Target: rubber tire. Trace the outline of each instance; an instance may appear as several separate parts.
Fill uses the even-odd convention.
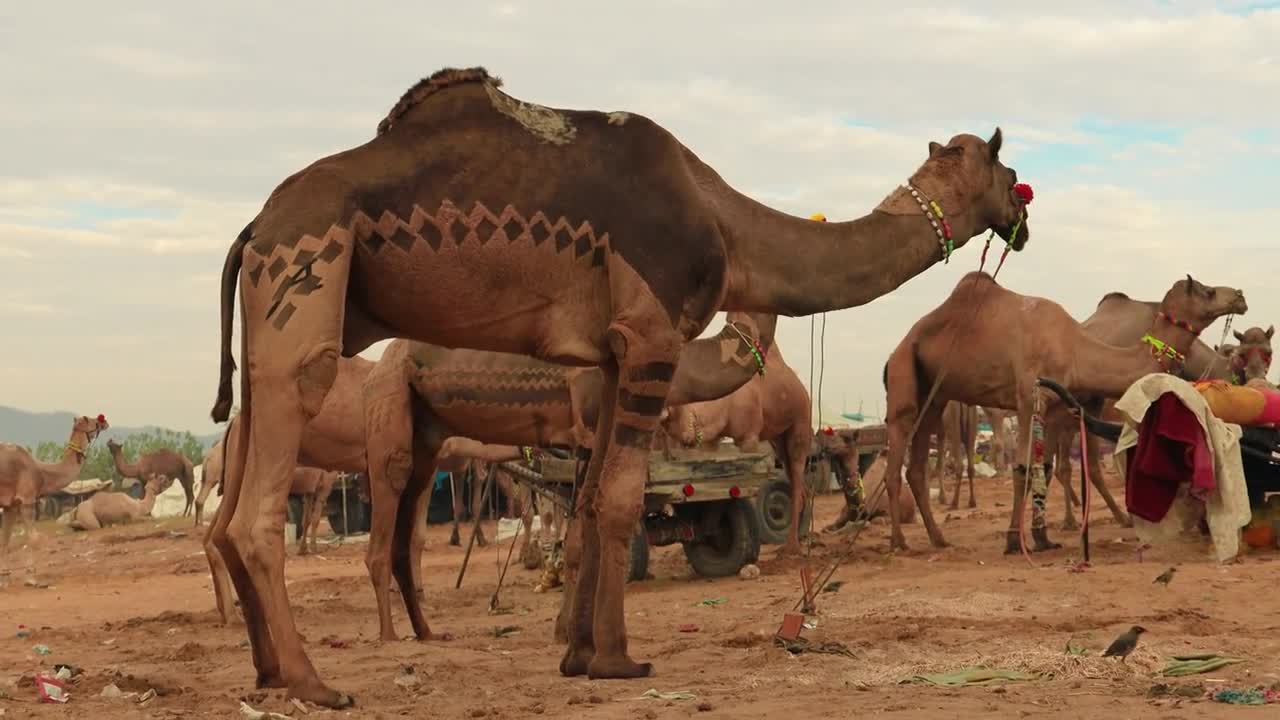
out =
[[[734,576],[754,557],[758,557],[759,549],[757,513],[750,501],[740,498],[706,503],[701,520],[705,528],[714,529],[714,534],[701,540],[683,544],[686,557],[697,574],[709,578]]]
[[[327,514],[330,525],[334,532],[344,536],[367,532],[370,528],[369,506],[359,498],[359,493],[349,487],[347,494],[347,516],[349,527],[342,528],[342,495],[340,490],[334,490],[330,496],[335,500],[334,506]]]
[[[644,581],[648,576],[648,567],[650,550],[643,527],[633,536],[630,546],[628,568],[626,578],[627,582]]]
[[[295,527],[295,541],[301,540],[303,532],[302,522],[303,518],[304,506],[303,497],[296,495],[289,495],[287,506],[287,521],[293,523]]]
[[[762,482],[759,492],[753,502],[757,515],[761,544],[777,545],[785,542],[791,519],[791,488],[788,480],[780,478],[773,478]],[[806,535],[811,531],[812,521],[812,510],[807,502],[806,507],[802,510],[800,536]],[[807,488],[807,492],[812,492],[812,488]]]

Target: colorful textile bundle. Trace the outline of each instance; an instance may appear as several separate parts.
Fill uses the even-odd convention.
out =
[[[1193,386],[1202,396],[1215,416],[1228,423],[1251,426],[1260,425],[1271,425],[1280,423],[1280,392],[1256,387],[1231,385],[1221,381],[1211,380],[1195,382]]]

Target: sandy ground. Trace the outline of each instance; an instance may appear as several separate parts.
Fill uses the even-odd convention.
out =
[[[476,551],[462,589],[452,589],[463,551],[446,545],[447,527],[432,527],[425,573],[432,629],[455,633],[456,641],[378,643],[374,603],[359,544],[330,545],[317,557],[288,557],[289,591],[306,644],[324,679],[358,699],[346,717],[520,718],[547,715],[599,718],[776,718],[795,711],[806,717],[1027,717],[1195,718],[1236,716],[1249,710],[1182,696],[1151,696],[1165,656],[1193,651],[1221,651],[1249,659],[1246,663],[1169,683],[1179,686],[1242,686],[1280,682],[1280,606],[1268,599],[1280,576],[1273,553],[1253,553],[1242,563],[1218,567],[1200,544],[1151,550],[1138,562],[1135,536],[1115,523],[1099,499],[1093,507],[1093,566],[1076,573],[1080,539],[1053,528],[1064,549],[1026,559],[1001,554],[1011,490],[1007,477],[979,481],[979,509],[939,512],[951,548],[933,550],[918,522],[905,528],[912,551],[888,555],[888,527],[874,523],[857,541],[850,560],[834,576],[845,584],[820,596],[811,640],[843,643],[853,655],[787,653],[769,639],[798,598],[800,560],[775,560],[772,546],[763,551],[759,579],[692,579],[680,546],[654,549],[650,580],[629,585],[626,608],[633,658],[656,662],[657,677],[632,681],[565,680],[555,671],[562,650],[551,639],[560,593],[534,594],[535,573],[514,565],[502,601],[512,612],[493,616],[485,611],[498,574],[495,548]],[[12,552],[0,573],[0,698],[3,717],[238,718],[241,699],[256,708],[302,716],[278,691],[256,691],[243,627],[220,627],[214,612],[207,567],[189,520],[171,519],[85,534],[46,524],[38,551],[40,588],[24,585],[28,550]],[[896,682],[913,674],[975,666],[1054,672],[1052,679],[950,689]],[[60,662],[82,667],[67,705],[39,705],[29,676]],[[1095,654],[1134,622],[1150,630],[1126,666],[1109,659],[1066,655],[1069,641]],[[823,534],[809,561],[815,568],[848,548],[846,536]],[[128,692],[158,692],[147,704],[100,696],[109,682]],[[834,494],[818,500],[818,526],[833,519],[841,501]],[[693,692],[694,700],[640,699],[648,689]],[[1167,590],[1151,581],[1171,563],[1180,570]],[[420,683],[406,689],[393,680],[410,665]],[[1061,494],[1055,485],[1049,515],[1061,518]],[[307,717],[336,717],[340,714],[311,707]],[[397,631],[410,634],[404,614],[397,611]],[[35,631],[29,638],[15,636],[19,623]],[[36,655],[34,645],[45,644],[52,654]],[[679,632],[682,624],[696,624],[698,632]],[[501,625],[518,628],[498,638]],[[348,646],[330,647],[329,636]]]

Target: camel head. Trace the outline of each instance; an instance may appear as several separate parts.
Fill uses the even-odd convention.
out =
[[[73,424],[73,434],[78,433],[83,433],[86,437],[86,443],[92,443],[100,433],[110,427],[106,420],[105,416],[100,414],[95,418],[83,416],[76,418]]]
[[[1231,314],[1243,314],[1247,312],[1248,306],[1242,290],[1223,286],[1216,287],[1204,285],[1188,274],[1185,279],[1177,281],[1164,296],[1160,311],[1166,319],[1176,325],[1187,327],[1196,336],[1220,317]]]
[[[1029,185],[1019,183],[1016,171],[1004,165],[999,158],[1002,142],[1002,131],[997,127],[990,139],[985,141],[971,134],[956,135],[945,146],[933,141],[928,144],[929,158],[912,178],[933,178],[932,182],[926,181],[926,186],[945,186],[958,209],[950,212],[973,215],[976,235],[991,228],[1016,251],[1021,251],[1029,239],[1027,207],[1034,195]],[[957,237],[956,244],[960,245],[965,240]]]
[[[121,445],[113,439],[109,439],[107,442],[107,446],[111,454],[115,455],[119,454],[123,446]]]
[[[849,434],[828,426],[820,429],[815,433],[815,446],[820,450],[834,456],[842,456],[852,454],[853,450]]]
[[[175,480],[164,474],[157,474],[151,476],[147,481],[144,487],[147,492],[151,492],[154,495],[159,495],[169,488]]]
[[[676,406],[666,406],[659,417],[660,425],[665,433],[671,438],[676,440],[685,447],[694,447],[702,443],[701,431],[697,416],[686,404]]]
[[[1271,341],[1275,328],[1271,326],[1264,330],[1259,327],[1248,328],[1244,333],[1237,331],[1233,334],[1239,342],[1230,355],[1233,373],[1237,375],[1241,383],[1256,379],[1265,379],[1270,367],[1272,355]]]

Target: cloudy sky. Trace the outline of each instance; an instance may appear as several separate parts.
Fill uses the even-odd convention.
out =
[[[665,125],[740,190],[788,212],[846,219],[865,214],[924,159],[927,142],[966,132],[987,136],[998,123],[1006,133],[1004,160],[1036,188],[1033,243],[1002,270],[1001,281],[1016,291],[1054,298],[1082,320],[1107,290],[1156,299],[1181,274],[1245,289],[1253,310],[1236,327],[1280,321],[1280,297],[1272,289],[1280,258],[1276,192],[1280,192],[1280,2],[947,2],[932,8],[908,2],[741,3],[706,0],[632,2],[330,2],[108,3],[54,1],[0,5],[0,354],[0,403],[28,409],[105,413],[118,425],[154,423],[206,433],[217,379],[217,276],[228,245],[281,179],[318,157],[364,142],[406,86],[443,66],[485,65],[516,97],[554,106],[637,111]],[[963,273],[977,267],[980,242],[868,306],[827,315],[824,405],[881,408],[880,366],[913,321],[941,301]],[[807,380],[809,319],[785,319],[778,338],[785,357]]]

